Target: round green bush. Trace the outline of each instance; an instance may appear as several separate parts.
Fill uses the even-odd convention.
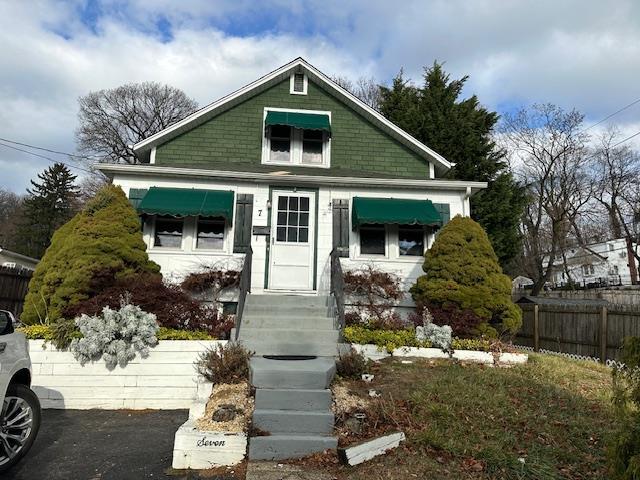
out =
[[[39,323],[54,322],[62,317],[62,312],[70,305],[90,297],[97,288],[93,283],[95,273],[110,271],[116,279],[139,273],[159,273],[159,266],[149,260],[143,240],[138,215],[119,186],[107,185],[97,193],[82,211],[55,232],[50,246],[38,265],[30,282],[21,319],[26,325]]]
[[[522,325],[522,315],[520,309],[511,301],[511,283],[509,277],[504,275],[486,233],[478,223],[467,217],[456,216],[439,232],[433,245],[426,253],[423,268],[425,275],[421,276],[410,290],[414,300],[418,303],[435,305],[444,308],[454,308],[461,311],[472,311],[484,321],[478,327],[478,333],[485,336],[494,337],[505,334],[515,334]]]

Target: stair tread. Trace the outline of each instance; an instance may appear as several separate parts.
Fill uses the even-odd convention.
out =
[[[256,408],[254,411],[254,416],[256,413],[265,414],[292,415],[302,415],[315,416],[334,415],[331,410],[311,410],[307,411],[303,410],[295,410],[273,409],[264,409]]]

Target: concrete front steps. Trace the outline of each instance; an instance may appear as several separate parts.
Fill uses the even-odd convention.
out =
[[[338,332],[334,327],[334,322],[329,309],[329,298],[325,296],[272,295],[247,295],[238,341],[257,356],[268,355],[304,355],[333,357],[337,355]],[[230,335],[235,339],[235,328]]]
[[[331,393],[328,388],[335,374],[335,361],[333,357],[318,358],[305,360],[285,360],[254,357],[250,361],[251,383],[256,388],[255,407],[252,425],[270,435],[250,437],[249,448],[249,460],[279,460],[306,456],[315,453],[337,448],[337,439],[331,436],[334,424],[334,416],[331,410]]]

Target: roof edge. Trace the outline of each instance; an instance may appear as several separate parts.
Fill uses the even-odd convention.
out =
[[[207,114],[212,113],[229,102],[249,93],[257,88],[295,68],[301,67],[307,70],[307,73],[311,73],[315,80],[327,85],[355,106],[363,111],[392,132],[399,136],[425,157],[439,164],[441,170],[447,171],[455,165],[433,150],[387,119],[379,112],[336,83],[329,77],[301,57],[299,57],[235,91],[201,108],[194,113],[137,143],[132,148],[137,152],[145,152],[160,144],[163,138],[197,120]]]
[[[487,182],[476,182],[455,180],[427,179],[379,178],[373,177],[341,177],[306,175],[293,174],[287,175],[268,173],[200,169],[144,165],[133,165],[99,163],[92,167],[113,178],[114,174],[131,175],[135,176],[150,175],[177,177],[190,177],[221,178],[253,183],[288,184],[351,185],[358,185],[378,187],[421,188],[428,188],[440,190],[453,190],[466,191],[471,190],[471,195],[487,187]]]

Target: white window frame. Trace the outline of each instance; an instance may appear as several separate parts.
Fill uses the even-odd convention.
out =
[[[207,248],[200,248],[197,246],[198,236],[198,222],[200,219],[200,216],[193,217],[193,231],[192,252],[206,252],[227,253],[228,249],[229,231],[229,227],[228,222],[224,219],[222,219],[224,224],[223,231],[222,247],[217,249]],[[205,217],[201,220],[208,221],[215,221],[215,219]]]
[[[271,107],[265,107],[263,113],[262,124],[261,128],[262,134],[262,158],[261,163],[267,165],[294,166],[299,167],[322,168],[330,168],[331,162],[331,137],[328,133],[323,131],[323,141],[322,164],[314,164],[302,163],[302,154],[303,130],[290,127],[292,130],[290,152],[290,161],[286,162],[276,162],[270,160],[270,148],[271,141],[270,136],[265,134],[265,125],[266,117],[269,111],[274,111],[296,113],[316,114],[327,115],[331,124],[332,120],[330,111],[305,110],[299,109],[291,109]]]
[[[213,249],[197,248],[197,216],[180,217],[183,221],[183,227],[181,248],[155,246],[156,219],[159,215],[155,215],[145,220],[143,235],[149,253],[182,253],[205,254],[232,255],[233,235],[233,228],[225,221],[223,244],[223,249]]]
[[[293,72],[290,76],[290,94],[295,95],[307,95],[308,89],[308,78],[306,74],[302,72]],[[303,90],[300,92],[294,90],[295,80],[295,75],[297,74],[302,74],[303,76]]]
[[[187,218],[183,217],[174,217],[178,220],[182,220],[182,230],[181,243],[180,247],[167,247],[159,246],[155,244],[156,224],[158,217],[166,217],[162,215],[154,215],[151,224],[151,230],[150,235],[149,246],[150,250],[166,252],[174,251],[175,252],[179,251],[183,251],[185,246],[185,240],[188,234],[187,229],[188,225]]]
[[[361,254],[360,231],[360,226],[353,232],[355,235],[355,250],[356,258],[361,259],[369,259],[373,260],[388,259],[390,258],[390,248],[391,244],[390,239],[390,230],[389,225],[381,225],[384,227],[385,237],[385,254]]]

